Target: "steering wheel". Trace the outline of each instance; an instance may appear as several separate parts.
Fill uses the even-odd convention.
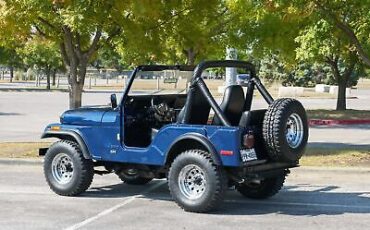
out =
[[[152,97],[151,100],[151,105],[152,107],[157,105],[161,103],[157,101],[155,104],[155,100],[158,100],[158,98]]]

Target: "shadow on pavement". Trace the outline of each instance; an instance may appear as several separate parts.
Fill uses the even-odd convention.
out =
[[[19,115],[23,115],[19,113],[15,113],[9,112],[11,113],[0,112],[0,116],[10,116]]]
[[[335,186],[320,186],[319,188],[309,185],[300,185],[298,186],[285,186],[281,192],[270,199],[260,200],[255,200],[242,197],[239,193],[233,190],[228,190],[226,195],[224,204],[218,211],[209,213],[215,215],[259,215],[277,213],[286,215],[301,216],[336,215],[347,213],[357,213],[370,214],[370,193],[354,192],[338,192],[339,187]],[[118,184],[107,186],[97,187],[93,187],[84,194],[83,197],[106,198],[123,198],[135,195],[139,195],[151,185],[159,182],[152,182],[147,185],[141,186],[134,186],[122,184]],[[147,194],[141,196],[145,199],[167,201],[174,202],[170,196],[166,183],[157,189]]]

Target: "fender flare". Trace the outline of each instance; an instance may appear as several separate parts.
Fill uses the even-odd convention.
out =
[[[66,139],[66,137],[71,138],[75,141],[77,142],[77,143],[80,147],[84,158],[87,159],[91,159],[91,155],[81,135],[74,131],[70,130],[63,130],[59,131],[46,131],[42,134],[41,139],[49,138],[53,138]]]
[[[190,140],[195,141],[203,145],[210,154],[212,159],[216,165],[222,165],[221,157],[217,153],[217,151],[213,145],[208,139],[208,138],[201,134],[197,133],[188,133],[183,135],[182,135],[175,139],[172,143],[168,149],[166,156],[166,163],[168,163],[172,151],[176,145],[182,141],[186,140]]]

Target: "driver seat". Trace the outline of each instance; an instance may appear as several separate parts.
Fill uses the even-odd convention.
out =
[[[238,85],[229,85],[225,90],[224,96],[222,101],[220,105],[220,107],[224,114],[226,118],[230,123],[233,126],[238,126],[244,109],[245,97],[244,92],[242,86]],[[217,117],[216,113],[212,121],[212,125],[222,125],[222,123],[218,116]]]
[[[188,94],[185,105],[184,106],[180,112],[177,117],[177,123],[188,124],[194,124],[203,125],[207,124],[208,119],[211,107],[210,105],[202,93],[197,85],[195,86],[190,88]],[[185,119],[185,114],[187,111],[188,115],[187,119]]]

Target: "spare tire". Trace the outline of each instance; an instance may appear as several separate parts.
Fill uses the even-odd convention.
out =
[[[269,107],[264,117],[263,126],[263,137],[265,142],[268,155],[273,161],[297,163],[303,154],[308,140],[308,125],[306,113],[304,108],[300,102],[294,99],[287,98],[283,98],[274,101]]]

